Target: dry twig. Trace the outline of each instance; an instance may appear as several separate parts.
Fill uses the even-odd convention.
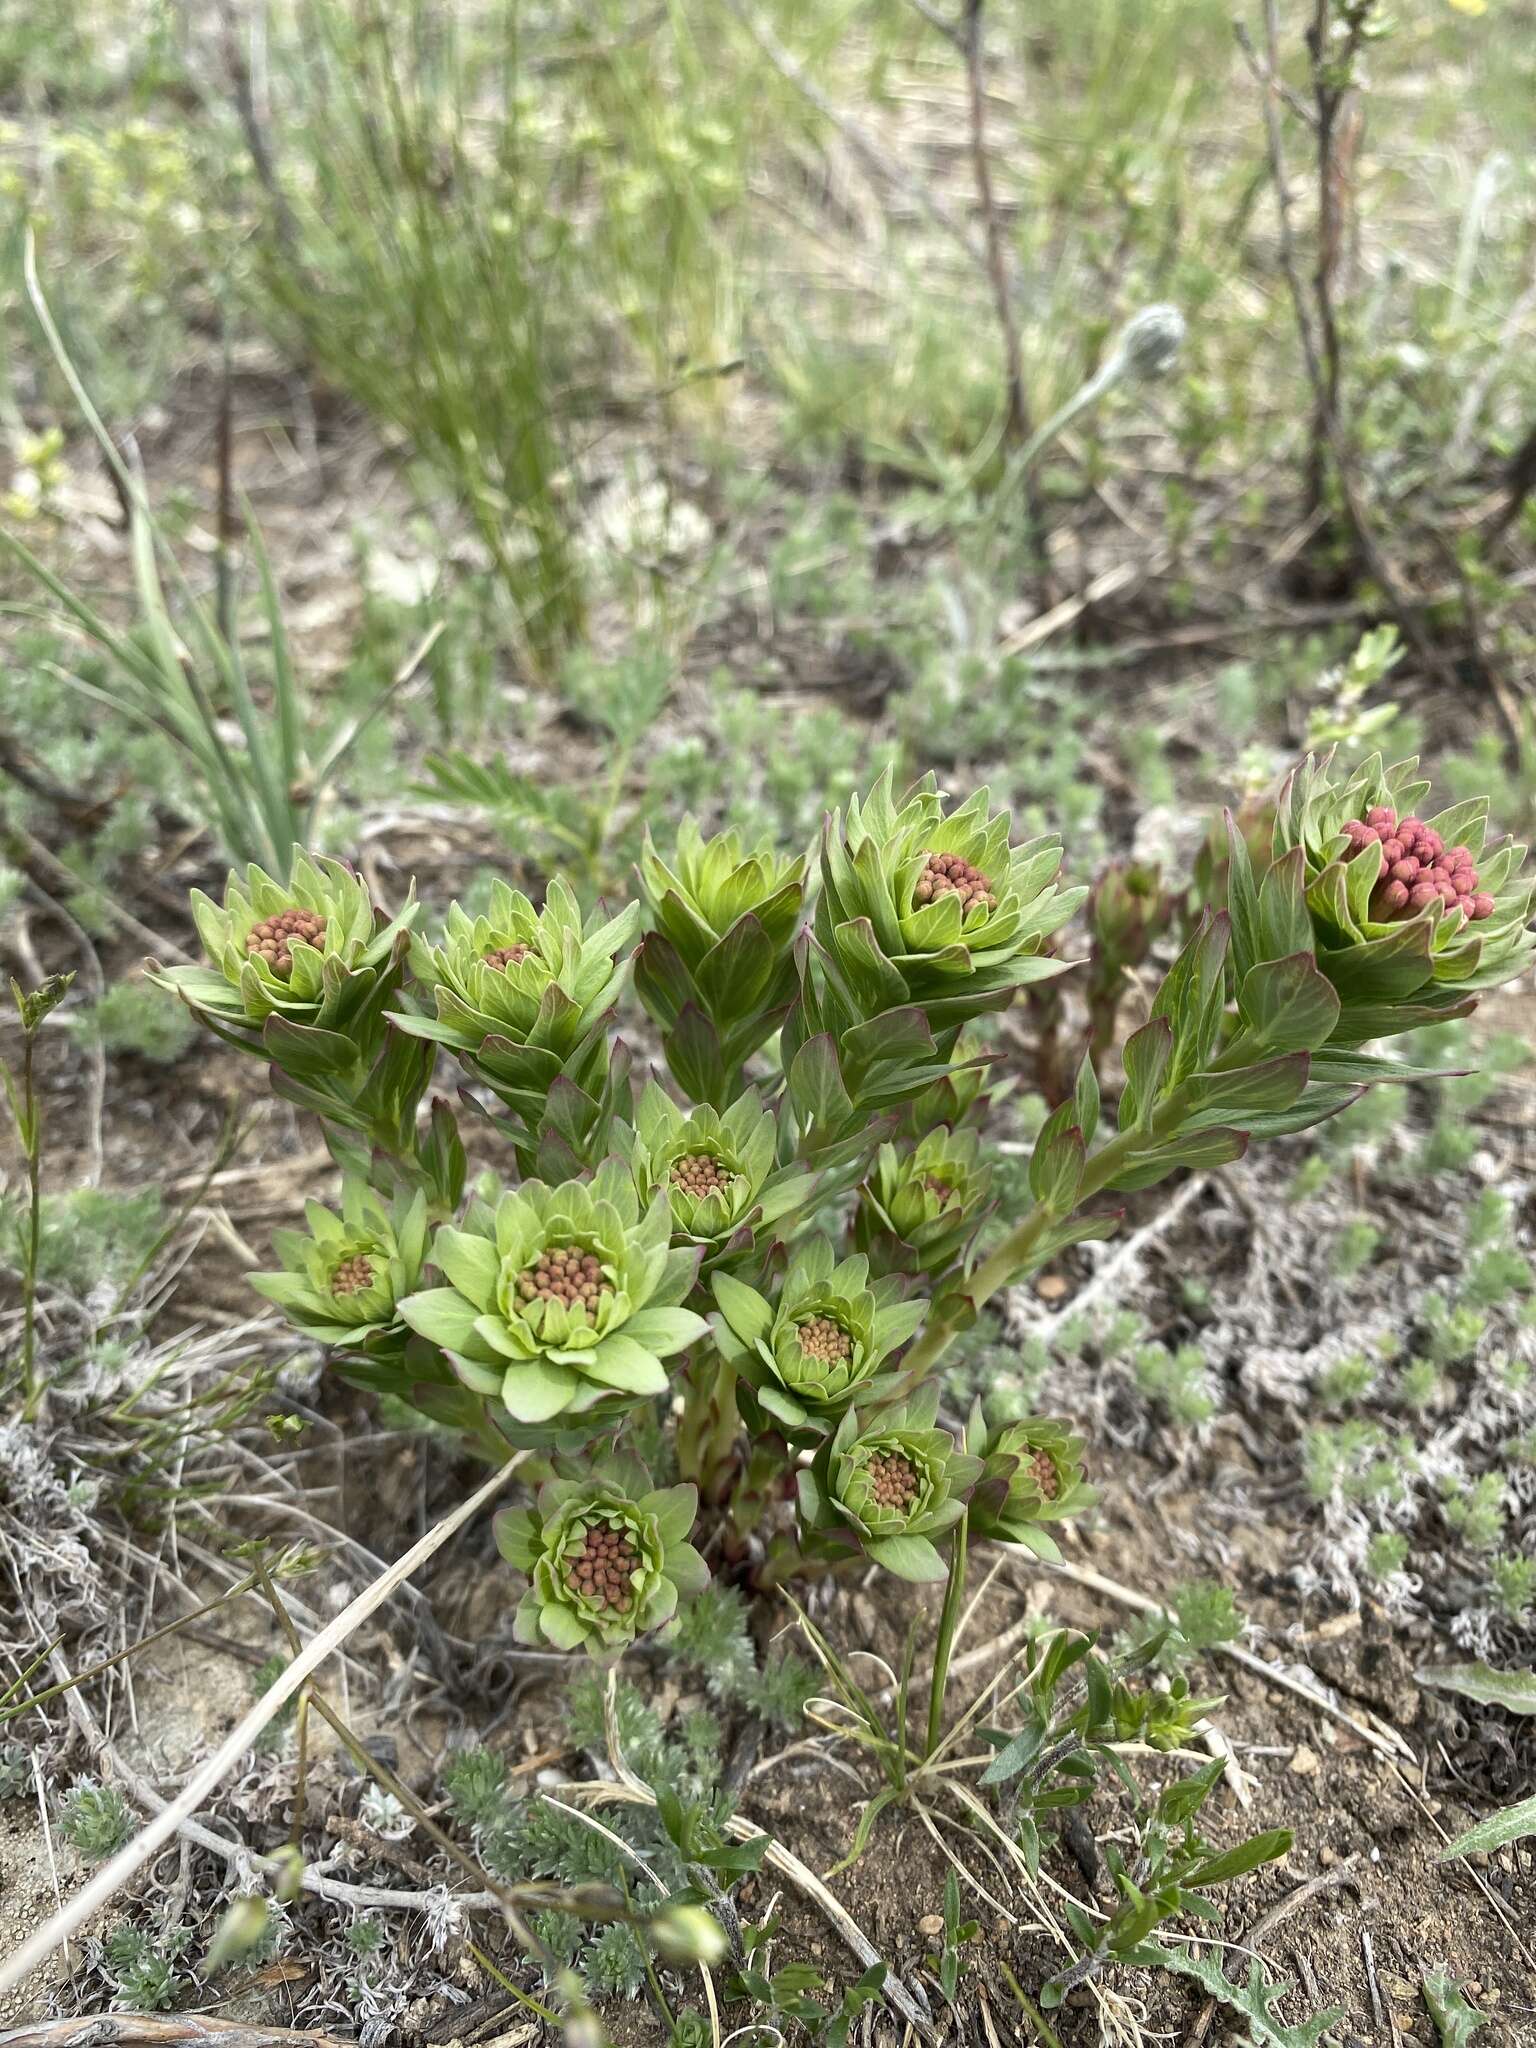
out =
[[[328,2032],[249,2024],[198,2013],[161,2016],[115,2013],[92,2018],[87,2016],[30,2023],[20,2028],[0,2032],[0,2048],[355,2048],[355,2043]]]
[[[519,1453],[438,1523],[319,1632],[279,1676],[156,1819],[104,1865],[59,1912],[0,1964],[0,1992],[15,1988],[67,1938],[85,1925],[164,1845],[193,1814],[286,1703],[343,1642],[502,1488],[524,1460]]]
[[[1292,303],[1319,428],[1330,453],[1352,533],[1367,570],[1380,587],[1398,625],[1428,674],[1452,689],[1455,683],[1427,634],[1419,609],[1410,600],[1376,537],[1355,473],[1353,459],[1337,411],[1339,361],[1337,337],[1327,325],[1320,342],[1301,275],[1293,222],[1276,82],[1280,71],[1280,37],[1278,0],[1263,0],[1268,89],[1262,94],[1269,165],[1277,202],[1280,262]],[[1332,296],[1325,300],[1331,324]]]

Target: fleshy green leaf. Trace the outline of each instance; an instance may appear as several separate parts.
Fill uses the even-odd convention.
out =
[[[1111,1184],[1118,1191],[1134,1191],[1154,1185],[1183,1166],[1209,1170],[1243,1156],[1250,1138],[1247,1132],[1226,1128],[1216,1128],[1173,1140],[1154,1154],[1133,1160],[1122,1172],[1116,1174]]]
[[[1272,961],[1311,951],[1312,928],[1305,895],[1305,853],[1299,845],[1271,865],[1259,889],[1259,928],[1260,960]]]
[[[1229,809],[1223,815],[1229,852],[1228,907],[1231,918],[1234,962],[1239,978],[1245,975],[1260,958],[1258,899],[1249,850]]]
[[[912,1582],[926,1583],[946,1578],[946,1563],[937,1548],[927,1538],[908,1534],[873,1540],[866,1545],[870,1557],[894,1575]]]
[[[716,1028],[699,1008],[691,1002],[684,1006],[676,1025],[664,1042],[668,1065],[685,1092],[696,1102],[720,1105],[726,1098],[729,1074]]]
[[[1501,1809],[1466,1831],[1440,1853],[1440,1861],[1473,1854],[1490,1852],[1536,1833],[1536,1796]]]
[[[1259,1046],[1273,1053],[1314,1050],[1329,1038],[1340,1014],[1340,997],[1308,952],[1260,963],[1243,978],[1238,997],[1239,1015]]]
[[[1303,1051],[1283,1055],[1230,1073],[1198,1076],[1193,1083],[1193,1112],[1182,1129],[1197,1129],[1218,1123],[1244,1125],[1249,1115],[1273,1114],[1291,1107],[1306,1085],[1311,1055]]]
[[[1517,1715],[1536,1715],[1536,1670],[1501,1671],[1480,1662],[1417,1671],[1415,1677],[1421,1685],[1459,1695],[1484,1705],[1498,1705]]]
[[[1192,1978],[1212,1997],[1244,2017],[1256,2048],[1319,2048],[1325,2036],[1344,2015],[1343,2008],[1331,2007],[1289,2026],[1273,2010],[1294,1989],[1287,1981],[1271,1981],[1262,1962],[1251,1960],[1246,1984],[1240,1987],[1227,1977],[1215,1953],[1198,1954],[1182,1943],[1166,1944],[1150,1941],[1120,1956],[1120,1961],[1144,1967],[1159,1968]]]
[[[791,1101],[803,1122],[813,1122],[834,1132],[840,1132],[853,1116],[853,1105],[841,1077],[835,1045],[830,1035],[823,1033],[806,1041],[795,1055],[789,1070],[788,1084]]]
[[[681,1307],[648,1307],[637,1312],[623,1325],[623,1334],[661,1358],[675,1354],[707,1335],[709,1326],[702,1316]]]
[[[1145,1125],[1150,1118],[1170,1062],[1173,1049],[1173,1029],[1166,1017],[1155,1017],[1127,1040],[1123,1053],[1126,1085],[1122,1098],[1119,1120],[1122,1130]]]
[[[1291,1829],[1279,1828],[1262,1832],[1226,1851],[1209,1858],[1181,1879],[1183,1885],[1192,1889],[1203,1889],[1232,1879],[1288,1854],[1295,1840]]]
[[[1079,1067],[1074,1093],[1075,1115],[1073,1120],[1080,1130],[1085,1145],[1091,1146],[1097,1130],[1100,1111],[1100,1089],[1091,1058],[1086,1052]]]
[[[528,1424],[542,1423],[562,1412],[568,1407],[580,1384],[573,1369],[544,1359],[532,1359],[510,1364],[503,1378],[502,1395],[505,1406],[516,1421]]]
[[[696,1521],[698,1503],[698,1488],[691,1484],[681,1484],[661,1491],[650,1499],[650,1510],[657,1518],[658,1530],[663,1543],[668,1548],[685,1540]]]
[[[451,1287],[425,1290],[408,1296],[398,1304],[400,1314],[410,1327],[423,1336],[451,1351],[463,1351],[475,1339],[475,1325],[480,1313],[472,1303]]]
[[[726,1273],[717,1273],[712,1276],[711,1284],[722,1313],[733,1332],[746,1344],[753,1345],[765,1339],[773,1324],[774,1312],[770,1303],[753,1289]]]
[[[1469,2003],[1457,1981],[1445,1973],[1425,1971],[1421,1981],[1424,2001],[1433,2019],[1443,2048],[1465,2048],[1475,2032],[1487,2023],[1487,2017]]]
[[[501,1264],[494,1244],[486,1238],[443,1225],[433,1238],[431,1261],[445,1276],[454,1288],[483,1313],[491,1307]]]
[[[607,1336],[582,1363],[581,1370],[585,1376],[613,1389],[643,1397],[664,1392],[668,1385],[667,1373],[656,1354],[629,1335],[627,1330]]]

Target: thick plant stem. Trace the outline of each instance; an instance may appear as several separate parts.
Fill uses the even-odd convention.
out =
[[[703,1358],[689,1365],[686,1381],[688,1391],[677,1432],[678,1476],[697,1485],[701,1501],[714,1505],[723,1504],[732,1491],[739,1417],[736,1400],[737,1374],[724,1358]]]
[[[931,1679],[925,1757],[931,1757],[939,1746],[942,1733],[943,1706],[950,1660],[964,1594],[968,1550],[967,1521],[963,1518],[956,1523],[951,1541],[949,1572],[940,1618]]]
[[[1157,1109],[1148,1128],[1122,1131],[1087,1162],[1070,1214],[1113,1183],[1140,1151],[1152,1149],[1175,1134],[1188,1106],[1188,1090],[1179,1087]],[[1031,1259],[1042,1236],[1065,1217],[1038,1203],[976,1268],[965,1290],[973,1309],[979,1309],[998,1292],[1030,1270]],[[903,1376],[914,1385],[931,1370],[958,1332],[956,1324],[936,1323],[927,1328],[902,1359]]]

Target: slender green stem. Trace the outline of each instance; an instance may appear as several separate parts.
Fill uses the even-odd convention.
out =
[[[467,1941],[466,1948],[488,1975],[519,2004],[555,2028],[561,2025],[561,2016],[532,1997],[505,1975],[492,1958],[475,1942]]]
[[[967,1521],[963,1518],[955,1524],[951,1541],[949,1574],[940,1616],[931,1680],[925,1757],[931,1757],[939,1747],[942,1734],[943,1706],[952,1649],[964,1595],[968,1548]]]
[[[24,1392],[23,1421],[33,1421],[41,1404],[42,1388],[35,1374],[35,1312],[41,1241],[41,1204],[40,1189],[41,1139],[40,1116],[34,1077],[36,1030],[28,1030],[25,1034],[22,1073],[22,1096],[26,1121],[25,1144],[29,1193],[28,1237],[22,1278],[23,1304],[22,1376]]]

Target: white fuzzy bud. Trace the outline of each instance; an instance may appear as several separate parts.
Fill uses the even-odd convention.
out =
[[[680,1905],[664,1909],[651,1919],[648,1930],[656,1949],[667,1961],[677,1964],[701,1963],[708,1965],[719,1961],[726,1951],[726,1938],[717,1921],[702,1906]]]
[[[1128,321],[1120,334],[1115,353],[1123,358],[1125,371],[1138,378],[1153,378],[1163,375],[1171,368],[1179,353],[1186,335],[1186,322],[1178,308],[1170,304],[1156,304],[1142,310]]]

